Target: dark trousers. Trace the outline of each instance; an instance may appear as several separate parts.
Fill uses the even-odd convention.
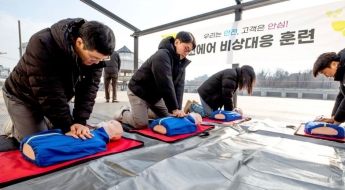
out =
[[[113,99],[111,100],[117,100],[117,88],[118,74],[110,74],[104,73],[104,78],[105,92],[106,100],[109,100],[110,98],[110,81],[112,85],[112,87]]]
[[[127,92],[128,98],[130,103],[131,111],[127,111],[123,112],[123,116],[122,121],[123,123],[128,124],[138,129],[142,129],[148,127],[149,124],[148,119],[155,119],[170,116],[172,115],[169,113],[167,108],[163,99],[159,100],[158,102],[153,105],[140,98],[128,89],[127,88]]]
[[[8,111],[8,113],[13,124],[12,133],[14,138],[19,142],[25,137],[36,133],[48,130],[53,128],[52,124],[49,121],[44,115],[41,109],[37,107],[31,105],[21,100],[15,96],[10,94],[3,88],[3,95],[4,101]],[[71,109],[71,104],[69,103]]]

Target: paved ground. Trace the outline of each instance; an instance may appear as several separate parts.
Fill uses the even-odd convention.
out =
[[[332,100],[315,100],[303,99],[281,98],[264,97],[244,96],[238,96],[238,101],[237,105],[244,111],[244,116],[250,117],[254,119],[263,119],[268,118],[272,120],[289,122],[294,125],[314,119],[318,115],[324,115],[329,116],[333,107],[334,101]],[[93,113],[88,123],[92,124],[107,119],[111,119],[115,111],[122,105],[128,105],[128,99],[126,91],[118,91],[118,97],[119,103],[106,103],[105,98],[104,91],[99,91],[96,100]],[[0,129],[8,117],[8,116],[1,92],[0,95]],[[183,106],[187,100],[195,100],[199,101],[199,97],[197,93],[185,93],[183,102]]]
[[[267,118],[278,121],[285,121],[294,123],[298,123],[308,121],[314,119],[318,115],[324,115],[329,116],[334,104],[334,100],[316,100],[304,99],[282,98],[265,97],[243,96],[238,96],[238,100],[237,104],[244,112],[244,116],[251,117],[257,119],[263,119]],[[105,116],[112,117],[112,115],[120,106],[124,104],[128,104],[128,98],[125,91],[118,91],[118,97],[119,103],[105,103],[104,91],[99,91],[94,110],[94,112]],[[199,97],[197,93],[184,93],[183,106],[187,100],[195,100],[199,101]]]

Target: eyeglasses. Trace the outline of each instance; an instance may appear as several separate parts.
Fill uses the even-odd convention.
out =
[[[185,47],[184,50],[184,52],[190,53],[192,50],[188,49],[190,48]]]
[[[91,61],[109,61],[110,60],[110,56],[106,57],[108,58],[101,59],[97,58],[98,57],[93,56],[90,54],[88,49],[87,48],[88,54],[89,56]]]
[[[110,60],[110,56],[106,57],[108,58],[101,59],[91,55],[87,46],[83,38],[81,38],[83,41],[85,47],[88,52],[88,54],[90,58],[91,61],[109,61]]]

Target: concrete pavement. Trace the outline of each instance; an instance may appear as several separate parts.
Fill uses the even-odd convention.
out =
[[[314,100],[304,99],[282,98],[265,97],[247,96],[238,96],[238,100],[237,105],[244,111],[244,116],[256,119],[264,119],[268,118],[275,121],[283,121],[297,126],[299,123],[309,121],[313,119],[318,115],[323,115],[330,116],[334,104],[334,100]],[[105,103],[105,91],[99,91],[97,95],[96,102],[93,112],[89,121],[87,122],[90,124],[94,124],[104,120],[112,119],[114,112],[123,105],[128,105],[129,103],[126,91],[118,91],[117,94],[119,103]],[[2,97],[2,93],[0,93],[0,126],[1,130],[3,125],[8,117],[7,111]],[[199,97],[197,93],[184,93],[183,107],[188,100],[194,100],[199,101]]]
[[[318,100],[306,99],[284,98],[265,97],[249,96],[238,96],[237,101],[237,105],[243,110],[244,116],[253,118],[254,119],[263,119],[268,118],[277,121],[282,121],[294,123],[294,124],[309,121],[313,119],[318,115],[330,116],[334,104],[334,100]],[[118,91],[117,94],[119,103],[105,103],[105,95],[104,91],[99,91],[97,96],[96,103],[94,110],[94,113],[100,114],[111,118],[113,114],[121,105],[128,104],[128,99],[126,91]],[[183,107],[188,100],[194,100],[199,101],[199,97],[197,93],[185,93],[183,100]]]

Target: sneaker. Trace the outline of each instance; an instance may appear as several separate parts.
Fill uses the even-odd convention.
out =
[[[9,117],[4,124],[2,128],[4,133],[7,137],[13,137],[12,131],[13,129],[13,124],[10,117]]]
[[[108,100],[107,98],[106,103],[109,103],[109,99]]]
[[[128,106],[122,105],[115,113],[113,117],[114,119],[118,121],[122,121],[123,113],[125,111],[130,111],[130,106],[126,105]]]
[[[118,103],[120,101],[116,100],[111,101],[114,103]]]
[[[189,113],[190,107],[192,103],[192,101],[188,100],[186,103],[185,108],[184,106],[184,111],[185,113]]]

